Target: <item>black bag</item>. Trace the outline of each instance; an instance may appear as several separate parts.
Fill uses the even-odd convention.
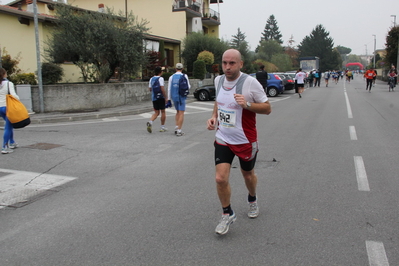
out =
[[[160,77],[156,78],[155,79],[155,80],[153,84],[152,85],[152,89],[156,99],[164,98],[161,88],[159,80]]]
[[[187,80],[185,77],[184,73],[183,76],[182,74],[179,80],[179,95],[185,97],[189,94],[189,88]]]

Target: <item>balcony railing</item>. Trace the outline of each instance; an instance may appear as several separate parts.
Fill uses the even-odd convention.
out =
[[[178,0],[180,1],[175,1],[173,5],[173,11],[188,9],[199,13],[200,11],[200,6],[198,3],[190,1],[188,2],[184,0]]]
[[[210,8],[206,8],[204,11],[203,18],[209,18],[217,21],[220,22],[220,16],[219,12],[217,12],[214,10]]]

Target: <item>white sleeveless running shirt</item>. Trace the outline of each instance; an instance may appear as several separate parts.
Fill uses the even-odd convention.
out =
[[[237,82],[239,78],[234,81],[229,81],[225,79],[220,89],[215,91],[219,91],[216,97],[218,108],[218,128],[216,134],[216,138],[221,140],[229,144],[234,145],[257,142],[256,119],[256,113],[247,110],[238,105],[234,98],[234,95],[237,91]],[[255,78],[248,76],[245,80],[242,86],[242,95],[244,95],[246,101],[250,102],[259,103],[266,102],[268,99],[260,83]],[[220,79],[223,76],[217,76],[214,82],[216,88],[218,88]],[[241,78],[242,73],[240,73]]]

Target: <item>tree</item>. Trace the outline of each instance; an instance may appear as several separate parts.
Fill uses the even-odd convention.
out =
[[[272,56],[276,54],[280,54],[284,52],[283,49],[283,47],[275,40],[269,40],[265,41],[262,41],[260,44],[258,51],[258,57],[263,60],[271,62]]]
[[[238,50],[241,46],[243,43],[248,44],[245,39],[246,39],[246,35],[242,32],[241,33],[240,28],[238,28],[237,33],[236,35],[232,35],[233,38],[230,42],[230,46],[233,48]]]
[[[258,68],[262,65],[266,66],[265,67],[265,71],[271,73],[276,72],[278,71],[278,67],[271,63],[263,60],[261,59],[257,59],[253,62],[255,70],[256,69],[260,69]]]
[[[212,52],[207,51],[203,51],[199,53],[197,57],[197,60],[201,60],[205,62],[206,65],[212,65],[214,62],[214,56]]]
[[[247,73],[252,72],[253,72],[252,61],[252,56],[250,55],[250,51],[248,42],[246,41],[246,37],[245,33],[241,32],[239,27],[238,30],[237,34],[232,36],[233,38],[230,42],[230,47],[236,49],[241,53],[243,62],[244,62],[242,71]]]
[[[167,58],[166,59],[165,52],[165,44],[163,40],[160,40],[159,45],[160,60],[160,64],[164,65]]]
[[[336,47],[336,48],[341,55],[343,55],[350,54],[352,50],[349,48],[339,45]]]
[[[317,25],[313,30],[309,36],[305,36],[301,43],[300,43],[298,47],[299,51],[299,57],[315,56],[320,58],[320,63],[319,67],[321,71],[337,69],[341,68],[341,60],[338,51],[333,49],[333,39],[329,36],[329,32],[326,31],[322,25]]]
[[[386,38],[386,55],[385,59],[387,67],[390,68],[391,65],[395,65],[397,69],[398,66],[396,66],[397,62],[398,54],[398,48],[399,42],[398,44],[399,36],[399,26],[397,26],[391,28]]]
[[[196,60],[193,64],[193,75],[195,79],[198,79],[203,80],[205,78],[206,70],[206,65],[204,61],[202,60]]]
[[[367,64],[368,64],[366,60],[361,59],[360,56],[352,54],[349,54],[346,59],[345,64],[350,63],[354,63],[358,62],[362,64],[363,66],[367,66]]]
[[[203,51],[198,54],[197,60],[201,60],[205,62],[206,66],[206,71],[209,73],[213,72],[212,71],[212,65],[214,62],[214,56],[212,52],[207,51]]]
[[[288,44],[284,49],[285,49],[285,54],[286,54],[290,57],[291,63],[291,68],[298,69],[299,67],[298,54],[298,50],[294,47],[295,41],[292,35],[288,41],[287,40]]]
[[[1,65],[7,72],[8,78],[12,81],[13,76],[20,73],[22,71],[21,70],[18,66],[18,65],[20,61],[20,54],[17,55],[17,57],[13,58],[11,56],[6,50],[4,46],[1,53]]]
[[[62,79],[64,72],[63,73],[63,68],[57,64],[44,62],[46,63],[42,63],[41,68],[43,84],[54,84],[60,82]]]
[[[146,27],[147,22],[142,19],[139,23],[136,17],[131,13],[126,17],[120,13],[117,17],[110,9],[105,13],[96,12],[84,10],[77,10],[70,6],[62,4],[56,4],[56,25],[51,34],[47,43],[46,52],[50,62],[59,63],[66,61],[71,61],[80,68],[85,82],[92,80],[103,82],[107,82],[114,73],[116,68],[126,76],[134,75],[140,71],[142,65],[145,65],[146,59],[144,52],[143,35],[148,30]]]
[[[276,66],[278,67],[278,71],[283,72],[288,71],[292,69],[292,63],[290,58],[289,55],[282,53],[278,54],[274,54],[272,57],[270,62]]]
[[[162,61],[161,56],[161,52],[157,52],[153,50],[150,50],[146,52],[146,57],[147,61],[145,67],[143,67],[142,80],[147,81],[154,75],[154,72],[155,68],[159,66],[160,67],[162,66],[165,60],[164,58]]]
[[[282,38],[282,34],[280,33],[279,28],[277,25],[277,21],[275,19],[274,15],[270,15],[270,16],[267,21],[265,28],[262,34],[261,40],[260,42],[264,41],[273,40],[277,41],[280,44],[284,43],[283,42],[281,38]]]
[[[199,53],[205,50],[214,53],[215,62],[221,62],[223,53],[229,47],[227,42],[224,42],[217,38],[212,36],[206,35],[198,32],[194,32],[186,36],[183,41],[183,45],[184,49],[182,53],[182,57],[187,65],[187,71],[192,73],[193,68],[193,64],[197,59]]]

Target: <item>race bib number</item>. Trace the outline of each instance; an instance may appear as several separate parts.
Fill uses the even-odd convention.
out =
[[[236,112],[233,110],[228,110],[220,109],[219,107],[219,117],[218,115],[219,121],[219,125],[224,127],[229,128],[235,127],[236,121]]]

